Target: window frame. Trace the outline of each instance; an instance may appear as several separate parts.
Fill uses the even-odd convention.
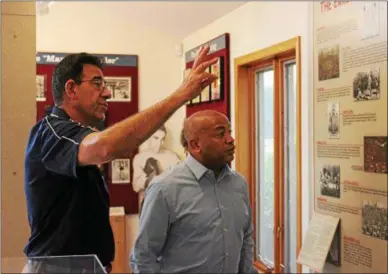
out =
[[[296,70],[296,160],[296,204],[297,246],[296,255],[301,248],[302,236],[301,211],[302,207],[301,184],[301,73],[300,36],[261,50],[234,59],[235,75],[235,121],[236,147],[235,168],[246,177],[249,187],[254,229],[254,266],[260,271],[266,273],[278,273],[283,272],[284,258],[284,170],[284,127],[284,117],[283,113],[284,107],[284,64],[291,60],[295,60]],[[255,104],[256,100],[255,89],[255,73],[259,70],[272,65],[274,72],[274,120],[279,122],[274,124],[274,167],[275,171],[274,176],[275,183],[274,188],[274,251],[274,267],[261,260],[257,260],[256,243],[256,206],[257,202],[256,193],[256,113]],[[301,265],[297,264],[298,274],[302,270]]]

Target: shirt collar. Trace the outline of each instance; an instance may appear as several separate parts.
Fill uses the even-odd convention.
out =
[[[197,160],[189,153],[185,160],[186,165],[187,165],[194,174],[198,181],[199,180],[204,176],[204,175],[207,171],[211,171],[203,165]],[[225,165],[220,174],[219,178],[221,178],[226,175],[229,174],[233,173],[232,169],[228,166],[230,165]]]
[[[64,109],[60,108],[55,106],[55,108],[54,106],[50,115],[53,116],[61,118],[70,120],[70,117]]]
[[[64,109],[57,107],[53,107],[52,112],[48,115],[50,116],[66,120],[68,120],[82,127],[87,128],[88,128],[94,131],[98,131],[97,129],[90,126],[84,125],[71,119],[71,118]]]

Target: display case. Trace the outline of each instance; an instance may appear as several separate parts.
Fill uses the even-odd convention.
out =
[[[73,256],[58,256],[36,257],[8,257],[2,258],[1,267],[1,273],[107,273],[96,255],[75,255]]]

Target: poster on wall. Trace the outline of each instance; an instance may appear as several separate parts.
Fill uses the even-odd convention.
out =
[[[129,159],[116,159],[111,162],[112,178],[112,184],[129,184],[130,182],[130,163]]]
[[[46,76],[44,75],[36,75],[36,101],[46,101]]]
[[[182,161],[181,160],[177,153],[173,151],[172,147],[166,142],[167,139],[171,139],[171,132],[164,124],[152,135],[144,142],[144,149],[135,155],[133,162],[133,190],[136,192],[144,191],[151,182],[153,178],[171,169]]]
[[[314,212],[341,218],[339,230],[332,245],[333,251],[322,272],[327,273],[387,273],[388,241],[387,191],[388,179],[387,162],[388,158],[387,129],[388,104],[387,87],[387,1],[321,1],[313,3],[313,76],[314,124],[313,128],[314,166]]]
[[[111,98],[107,100],[109,101],[124,102],[130,102],[131,100],[131,77],[105,77],[106,84],[107,88],[111,91]]]

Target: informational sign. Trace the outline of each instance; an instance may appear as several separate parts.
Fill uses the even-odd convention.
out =
[[[349,273],[387,273],[388,241],[387,191],[388,179],[387,98],[387,1],[321,1],[314,2],[313,23],[313,61],[314,125],[313,130],[314,142],[315,212],[341,218],[341,234],[338,247],[340,261],[327,266],[331,269],[322,272]]]
[[[318,272],[322,272],[327,257],[339,222],[339,218],[328,215],[318,214],[320,213],[314,213],[309,225],[308,229],[303,245],[299,254],[297,262],[303,265],[309,266],[312,269]]]

